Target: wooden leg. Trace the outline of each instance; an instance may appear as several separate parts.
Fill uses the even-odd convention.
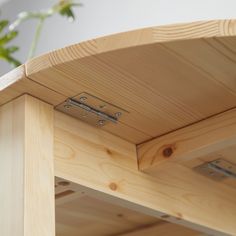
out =
[[[55,236],[54,189],[53,146],[53,107],[39,100],[27,95],[23,96],[0,107],[0,201],[0,235],[5,236]]]

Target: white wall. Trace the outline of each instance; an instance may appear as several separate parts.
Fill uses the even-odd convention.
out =
[[[76,11],[78,18],[78,22],[74,23],[70,23],[58,16],[56,16],[49,20],[43,30],[43,33],[37,53],[39,54],[74,43],[101,36],[118,32],[130,30],[137,28],[181,22],[190,22],[192,21],[231,18],[236,18],[236,0],[79,0],[85,5]],[[0,18],[6,17],[14,20],[15,15],[21,11],[26,10],[30,10],[46,8],[57,0],[10,0],[2,5]],[[20,34],[15,43],[21,46],[21,51],[17,53],[17,57],[24,61],[32,38],[35,27],[35,22],[26,23],[20,27]],[[0,75],[11,69],[6,63],[0,62]]]

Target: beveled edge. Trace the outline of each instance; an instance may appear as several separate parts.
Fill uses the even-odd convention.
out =
[[[201,21],[189,23],[176,24],[152,27],[125,32],[124,32],[90,40],[69,46],[44,54],[26,62],[26,75],[29,77],[34,74],[43,70],[46,70],[55,66],[75,60],[111,51],[140,46],[157,43],[162,43],[183,40],[190,40],[204,38],[236,36],[236,20],[232,19],[233,20],[221,20]]]

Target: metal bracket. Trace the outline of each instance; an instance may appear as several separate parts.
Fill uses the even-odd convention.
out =
[[[100,127],[110,122],[115,124],[117,123],[119,118],[125,114],[126,113],[128,113],[122,109],[104,101],[98,98],[86,93],[82,93],[75,97],[67,99],[66,101],[58,106],[57,105],[57,109],[63,112],[80,119],[92,125]]]
[[[225,160],[221,159],[218,159],[216,160],[202,164],[201,165],[194,168],[197,172],[201,173],[201,174],[206,176],[217,181],[223,180],[224,179],[228,177],[236,179],[236,165],[229,162]]]

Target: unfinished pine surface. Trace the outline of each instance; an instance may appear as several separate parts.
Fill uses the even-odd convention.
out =
[[[173,162],[182,164],[197,158],[201,158],[205,156],[214,154],[216,160],[216,153],[236,145],[236,109],[232,109],[228,111],[217,115],[189,126],[143,143],[144,144],[138,145],[137,149],[140,169],[145,170],[151,169],[164,162]]]
[[[59,177],[76,183],[86,188],[94,196],[103,200],[109,201],[134,210],[167,220],[174,223],[183,225],[197,230],[203,232],[216,235],[235,235],[236,190],[231,186],[216,182],[198,174],[188,167],[173,163],[167,163],[160,168],[155,170],[155,175],[146,174],[138,171],[137,165],[136,146],[133,144],[97,128],[88,125],[74,118],[59,112],[55,112],[55,141],[54,146],[55,164],[55,175]],[[219,214],[224,215],[224,220],[220,217],[214,217]]]
[[[101,38],[63,48],[30,60],[25,64],[0,78],[0,106],[24,94],[29,94],[39,99],[35,106],[42,100],[55,108],[69,97],[73,98],[82,93],[88,93],[127,111],[117,124],[110,124],[98,129],[59,112],[55,112],[54,156],[55,172],[57,176],[76,183],[90,193],[91,201],[104,201],[131,209],[128,214],[133,214],[133,210],[156,217],[206,233],[217,235],[236,235],[235,221],[236,207],[235,180],[216,182],[195,172],[193,168],[201,163],[216,159],[219,156],[236,164],[234,154],[236,150],[235,137],[236,77],[236,20],[218,20],[148,28]],[[33,123],[29,114],[24,132],[29,133],[26,139],[36,145],[37,155],[44,152],[44,143],[37,145],[32,141]],[[53,224],[50,220],[42,227],[43,218],[34,229],[31,223],[34,218],[29,211],[26,227],[30,231],[50,228]],[[9,142],[0,139],[1,150],[4,154],[15,141],[11,131],[18,127],[18,123],[9,130]],[[174,141],[174,148],[167,150],[168,161],[158,157],[160,145],[167,147]],[[30,176],[37,178],[31,170],[37,171],[36,165],[41,163],[29,161],[26,167]],[[6,153],[11,159],[2,161],[11,169],[11,160],[22,165],[11,153]],[[30,157],[31,147],[26,145],[29,153],[22,153],[20,147],[22,143],[18,139],[16,149],[23,155]],[[21,184],[21,180],[3,170],[2,174]],[[27,209],[35,207],[34,199],[29,199]],[[42,114],[35,112],[33,116],[38,123]],[[16,230],[7,223],[2,230]],[[40,203],[36,213],[46,210]],[[70,192],[56,195],[57,201],[62,202],[59,197]],[[6,204],[7,207],[15,198],[11,196]],[[11,120],[4,117],[4,122],[11,125]],[[40,137],[44,135],[36,125]],[[140,156],[138,170],[137,151]],[[0,132],[5,131],[3,124]],[[46,178],[39,178],[39,182],[44,180]],[[18,211],[15,217],[19,219]],[[19,118],[15,116],[14,122]]]
[[[165,222],[161,222],[159,223],[158,223],[149,227],[145,227],[141,229],[133,230],[133,232],[129,232],[124,234],[118,235],[121,236],[162,236],[162,235],[169,236],[207,236],[206,234],[202,234],[196,231],[191,230],[184,227],[173,224],[172,224]]]
[[[0,236],[55,236],[54,191],[53,145],[53,107],[30,96],[24,95],[0,107],[0,182],[1,186],[0,197]]]
[[[0,105],[2,105],[24,94],[30,94],[37,98],[46,102],[53,105],[56,105],[66,99],[66,97],[44,86],[33,81],[28,78],[27,77],[25,73],[25,66],[23,65],[13,70],[1,77],[0,78]]]
[[[137,146],[137,151],[139,166],[140,170],[150,173],[155,174],[164,163],[177,163],[188,167],[192,169],[204,163],[219,159],[225,160],[234,165],[236,165],[235,153],[236,151],[236,109],[232,109],[228,111],[217,115],[192,125],[152,140]],[[236,186],[236,180],[233,178],[227,178],[221,182],[227,184],[235,188]]]
[[[74,97],[81,93],[86,92],[124,109],[129,112],[127,116],[122,117],[118,125],[110,124],[102,128],[106,130],[136,144],[172,131],[226,110],[236,106],[236,84],[235,80],[236,70],[235,62],[236,20],[217,20],[147,28],[113,35],[88,41],[51,52],[28,61],[25,66],[26,72],[22,72],[23,66],[0,79],[1,93],[0,103],[4,103],[23,93],[28,93],[56,106],[69,97]]]
[[[56,178],[55,182],[56,214],[56,236],[102,236],[106,235],[113,236],[131,236],[146,235],[150,236],[154,235],[177,236],[196,236],[205,235],[193,230],[167,222],[151,216],[146,215],[142,213],[99,199],[97,199],[82,187],[72,182],[60,178]]]
[[[126,110],[130,113],[123,117],[118,125],[104,126],[104,129],[130,141],[136,144],[185,126],[236,106],[236,68],[235,63],[236,57],[235,53],[236,47],[236,20],[217,20],[212,21],[147,28],[130,32],[104,37],[64,48],[31,60],[26,65],[26,73],[29,78],[52,89],[67,97],[73,97],[83,92],[89,93]]]

